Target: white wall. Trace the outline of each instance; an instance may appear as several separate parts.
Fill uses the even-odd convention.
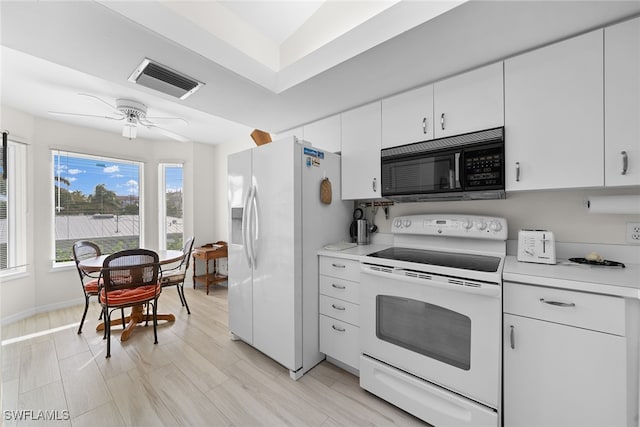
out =
[[[525,228],[546,229],[553,231],[558,242],[625,244],[626,222],[640,222],[640,215],[591,214],[587,211],[586,202],[589,196],[615,194],[638,194],[638,188],[632,189],[557,190],[553,191],[519,192],[509,192],[506,200],[488,200],[445,202],[410,203],[397,204],[389,208],[389,220],[385,220],[383,208],[379,208],[374,221],[381,233],[389,233],[391,229],[391,219],[396,216],[424,213],[443,213],[488,215],[507,218],[508,224],[508,239],[517,240],[518,230]],[[371,207],[367,209],[367,218],[371,219]]]
[[[227,194],[227,156],[230,154],[252,148],[256,146],[248,134],[247,139],[240,141],[235,141],[215,146],[215,156],[214,164],[215,176],[213,181],[215,185],[213,190],[215,199],[215,221],[216,235],[221,236],[218,240],[228,241],[228,217]]]
[[[158,166],[160,162],[184,163],[184,230],[186,235],[194,234],[199,242],[209,241],[216,238],[214,201],[212,188],[215,177],[211,166],[214,160],[214,147],[206,144],[155,141],[140,139],[128,140],[115,133],[73,126],[42,118],[36,118],[7,107],[1,107],[0,127],[29,142],[28,201],[30,214],[28,244],[28,276],[19,279],[2,281],[0,285],[0,316],[3,324],[35,313],[84,302],[75,267],[65,268],[52,268],[54,242],[52,217],[53,201],[51,186],[52,169],[50,148],[56,148],[76,152],[107,156],[144,162],[143,190],[144,194],[144,247],[157,248],[159,239],[158,200]]]
[[[639,194],[638,188],[626,189],[580,189],[545,191],[509,192],[506,200],[489,200],[413,203],[405,203],[397,204],[389,208],[389,220],[385,220],[383,208],[379,208],[374,221],[378,228],[378,233],[391,233],[391,219],[396,216],[425,213],[443,213],[489,215],[507,218],[509,227],[508,236],[509,240],[517,240],[518,230],[525,228],[547,229],[553,231],[557,241],[576,243],[598,243],[626,245],[625,234],[627,222],[640,222],[640,215],[591,214],[587,211],[586,202],[589,196],[598,195]],[[228,240],[228,220],[226,188],[226,157],[231,153],[254,147],[255,145],[250,140],[215,146],[215,201],[216,235],[224,236],[224,240]],[[368,220],[373,218],[371,207],[365,210]]]

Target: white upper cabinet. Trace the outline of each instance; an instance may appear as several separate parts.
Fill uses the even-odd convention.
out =
[[[342,200],[381,198],[380,167],[381,129],[381,102],[376,102],[342,113]]]
[[[272,139],[275,140],[279,140],[291,137],[293,136],[301,140],[304,140],[303,126],[298,126],[300,127],[293,128],[282,132],[275,135]]]
[[[505,114],[506,190],[521,190],[603,186],[604,181],[603,142],[603,30],[598,30],[529,52],[505,61]]]
[[[605,186],[640,185],[640,17],[620,24],[605,28],[605,46],[604,51],[605,65]]]
[[[434,139],[433,84],[419,88],[381,100],[382,116],[382,148],[386,148]]]
[[[487,66],[434,83],[433,94],[434,98],[435,126],[435,138],[439,138],[502,126],[504,122],[504,107],[503,62],[498,62]]]
[[[313,146],[327,151],[336,153],[341,151],[341,118],[339,114],[305,125],[304,126],[304,140],[310,142]]]

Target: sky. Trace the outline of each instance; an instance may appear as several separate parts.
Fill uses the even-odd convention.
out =
[[[100,184],[105,184],[107,189],[121,196],[138,195],[140,179],[139,168],[138,164],[108,159],[100,159],[71,156],[64,154],[54,154],[54,174],[71,182],[69,186],[62,184],[62,188],[66,188],[69,192],[80,191],[86,195],[93,194],[96,186]],[[177,191],[182,189],[182,177],[181,168],[167,168],[166,191]]]

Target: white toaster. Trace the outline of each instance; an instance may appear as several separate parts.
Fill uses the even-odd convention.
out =
[[[553,233],[547,230],[534,230],[524,229],[519,231],[518,238],[517,261],[548,264],[556,264],[555,240]]]

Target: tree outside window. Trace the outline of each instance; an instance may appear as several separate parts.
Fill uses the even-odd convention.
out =
[[[140,247],[140,199],[139,184],[142,173],[142,163],[137,162],[57,151],[53,151],[53,176],[55,231],[55,262],[66,262],[72,260],[71,248],[76,240],[90,240],[99,245],[103,253],[111,253],[121,250]]]
[[[160,247],[166,249],[182,249],[183,243],[183,166],[180,164],[160,164],[159,173],[160,183],[160,204],[159,208],[160,216]]]

